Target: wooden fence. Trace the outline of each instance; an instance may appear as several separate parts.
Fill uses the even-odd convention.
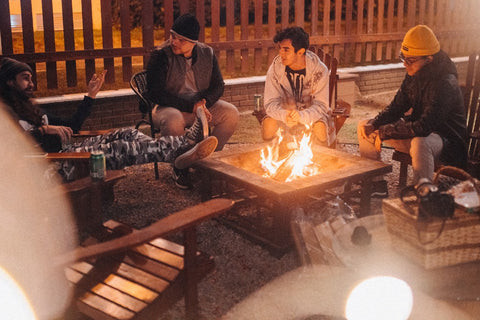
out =
[[[45,70],[48,88],[57,88],[59,70],[64,70],[66,84],[70,87],[78,86],[78,72],[85,70],[85,78],[89,79],[99,64],[108,70],[107,83],[114,83],[116,79],[127,83],[136,69],[142,69],[148,58],[149,52],[166,38],[176,16],[180,13],[193,12],[201,23],[200,40],[212,46],[218,55],[222,71],[226,78],[265,74],[269,64],[276,53],[272,38],[279,29],[294,25],[303,27],[311,36],[311,44],[318,44],[339,59],[341,66],[348,66],[396,62],[401,41],[406,31],[415,24],[427,24],[435,31],[444,50],[452,56],[465,56],[474,50],[480,48],[480,1],[476,0],[269,0],[164,0],[162,14],[163,26],[154,26],[154,0],[137,1],[141,7],[141,25],[137,32],[131,31],[132,17],[128,0],[118,0],[120,25],[114,25],[112,17],[112,5],[110,0],[81,0],[82,32],[74,30],[72,0],[61,0],[61,16],[63,24],[61,30],[55,29],[53,0],[40,0],[42,5],[43,32],[33,30],[32,0],[21,0],[21,33],[14,33],[11,25],[9,1],[0,1],[0,27],[2,55],[12,57],[30,64],[35,71],[40,62]],[[101,30],[93,29],[92,10],[101,10]],[[134,65],[138,59],[140,65]]]

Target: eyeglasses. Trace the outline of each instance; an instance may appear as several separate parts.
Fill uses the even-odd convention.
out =
[[[401,52],[400,51],[399,58],[405,65],[409,66],[420,60],[422,60],[426,58],[425,56],[415,57],[408,57],[410,58],[405,57],[403,53]]]

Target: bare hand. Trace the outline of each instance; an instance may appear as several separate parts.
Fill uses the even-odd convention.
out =
[[[100,90],[105,80],[105,75],[106,77],[107,70],[104,70],[103,72],[98,75],[94,74],[88,84],[88,91],[87,96],[93,99],[95,99],[95,98],[97,94]]]
[[[282,107],[286,110],[295,110],[297,109],[296,100],[291,97],[287,97],[284,101]]]
[[[300,119],[300,115],[297,110],[292,110],[288,112],[286,119],[286,124],[288,127],[292,127],[298,124],[298,123]]]
[[[207,121],[210,122],[212,119],[213,118],[212,115],[206,106],[206,100],[204,99],[201,100],[195,103],[193,109],[193,113],[196,114],[197,107],[198,108],[203,108],[206,116],[207,117]]]
[[[360,131],[361,137],[367,140],[373,140],[371,136],[375,131],[375,129],[373,125],[368,123],[358,129],[360,129]]]
[[[73,131],[70,127],[60,126],[48,125],[44,125],[43,128],[45,132],[45,134],[53,135],[57,135],[60,137],[62,144],[68,143],[72,137]]]

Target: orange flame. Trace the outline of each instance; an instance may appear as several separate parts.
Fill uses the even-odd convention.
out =
[[[287,149],[288,153],[281,158],[280,147],[285,139],[282,135],[281,131],[279,129],[278,137],[273,145],[261,150],[261,157],[260,162],[265,172],[263,176],[276,179],[280,179],[286,182],[317,174],[319,170],[314,165],[313,160],[312,141],[313,141],[311,132],[307,129],[298,143],[296,137],[291,137],[293,141],[283,143],[283,147]]]

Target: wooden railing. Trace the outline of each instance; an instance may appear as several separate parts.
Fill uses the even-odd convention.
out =
[[[311,0],[193,0],[163,0],[162,26],[154,26],[154,0],[133,1],[117,0],[120,25],[113,24],[111,0],[81,0],[82,32],[74,30],[72,0],[62,0],[61,15],[63,19],[63,30],[56,30],[54,21],[55,11],[51,0],[40,0],[42,5],[43,31],[35,31],[32,7],[33,0],[20,0],[22,22],[21,33],[14,33],[10,21],[10,7],[8,1],[0,1],[0,23],[2,55],[12,57],[30,64],[35,70],[39,63],[46,72],[48,88],[57,88],[59,70],[65,70],[65,81],[69,87],[78,86],[78,72],[85,70],[85,78],[89,79],[99,65],[109,70],[106,82],[111,83],[120,80],[126,83],[136,68],[141,70],[148,59],[149,52],[167,38],[175,17],[179,14],[190,11],[196,15],[201,25],[200,40],[215,48],[225,78],[264,74],[277,51],[271,39],[279,29],[294,25],[303,27],[311,36],[311,45],[321,45],[323,50],[332,54],[339,60],[340,66],[347,66],[396,62],[401,41],[406,31],[415,24],[427,24],[435,31],[441,43],[442,48],[452,56],[465,56],[480,47],[480,0]],[[129,6],[131,2],[138,2],[141,9],[141,25],[136,33],[131,30],[132,16]],[[97,10],[101,11],[101,28],[95,28],[92,13]]]

